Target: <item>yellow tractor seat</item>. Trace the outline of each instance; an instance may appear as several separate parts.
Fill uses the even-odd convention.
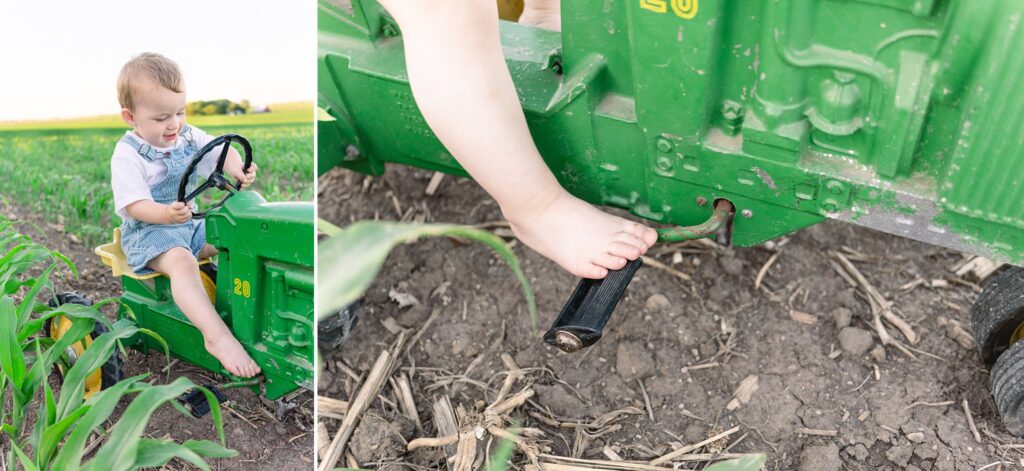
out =
[[[115,277],[122,276],[127,276],[134,279],[143,280],[157,277],[163,274],[156,272],[143,275],[136,275],[128,264],[121,243],[122,238],[120,228],[115,228],[113,232],[113,241],[96,247],[94,251],[101,259],[102,263],[107,266],[111,267],[112,273]],[[199,261],[200,266],[211,262],[210,258],[205,258]]]

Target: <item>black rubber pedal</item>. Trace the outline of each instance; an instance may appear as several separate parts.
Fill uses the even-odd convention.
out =
[[[211,409],[206,397],[198,388],[191,388],[176,399],[195,417],[200,418],[209,413]],[[213,385],[205,384],[203,386],[214,394],[219,404],[224,404],[227,400],[227,395],[223,392]]]
[[[562,309],[558,317],[544,336],[545,342],[557,347],[564,352],[571,353],[592,345],[600,339],[607,322],[636,272],[644,263],[638,258],[629,262],[622,269],[609,271],[608,275],[602,280],[581,279],[567,302]]]

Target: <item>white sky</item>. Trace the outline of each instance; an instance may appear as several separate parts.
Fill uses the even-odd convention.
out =
[[[315,99],[316,44],[314,0],[177,0],[169,2],[130,0],[55,1],[0,0],[0,121],[73,117],[120,113],[116,92],[116,77],[122,65],[134,55],[148,51],[159,52],[177,62],[184,72],[188,101],[226,98],[236,101],[248,98],[254,105]]]

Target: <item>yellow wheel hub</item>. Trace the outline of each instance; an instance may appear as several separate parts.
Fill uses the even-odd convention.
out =
[[[203,287],[212,305],[216,305],[216,280],[212,278],[204,271],[200,270],[200,276]]]
[[[72,321],[68,318],[64,316],[58,316],[52,319],[49,335],[55,341],[60,339],[72,326]],[[102,373],[101,369],[96,369],[87,376],[85,382],[84,397],[88,398],[102,389]],[[73,352],[74,356],[73,361],[80,357],[92,342],[92,336],[90,333],[80,341],[71,345],[69,354]],[[58,365],[63,375],[65,372],[63,366]]]
[[[1016,342],[1024,340],[1024,323],[1022,323],[1011,336],[1010,341],[1011,346]]]

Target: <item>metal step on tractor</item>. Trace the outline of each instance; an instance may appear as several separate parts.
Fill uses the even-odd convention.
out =
[[[220,390],[246,386],[270,400],[278,400],[301,388],[313,390],[313,312],[314,208],[312,202],[267,202],[255,191],[240,191],[240,182],[231,185],[222,173],[228,147],[235,143],[242,149],[247,169],[252,160],[252,148],[244,137],[230,134],[216,138],[195,154],[179,186],[178,201],[189,202],[213,187],[228,193],[203,212],[193,213],[193,218],[205,218],[208,243],[217,248],[216,263],[209,259],[200,261],[201,279],[211,301],[224,321],[262,370],[258,377],[248,380],[231,380],[219,385],[209,385],[221,398]],[[117,318],[131,318],[142,328],[154,332],[165,342],[171,356],[227,377],[232,377],[205,348],[202,335],[178,308],[172,298],[169,278],[159,273],[137,276],[128,265],[121,247],[120,229],[114,229],[112,242],[96,247],[95,252],[120,280],[124,289]],[[87,382],[85,395],[90,396],[122,379],[122,358],[116,353],[104,367],[93,372]],[[186,194],[186,184],[200,161],[219,146],[222,150],[215,172],[191,193]],[[164,345],[151,335],[136,335],[124,343],[145,352],[149,350],[164,351]],[[187,394],[179,400],[197,416],[209,410],[203,394]],[[57,340],[71,324],[70,319],[59,317],[45,326],[48,335]],[[73,293],[62,293],[57,302],[89,304],[89,300]],[[80,353],[99,332],[73,347]],[[288,404],[278,401],[278,415],[283,414]]]
[[[1023,3],[1017,0],[610,0],[602,2],[563,0],[561,34],[503,21],[500,28],[505,57],[538,149],[564,187],[593,204],[617,207],[656,223],[699,227],[661,230],[663,241],[723,234],[736,246],[752,246],[831,218],[1017,265],[1024,263],[1024,99],[1019,85],[1024,66]],[[467,175],[432,133],[414,102],[406,75],[401,30],[374,0],[319,1],[318,105],[333,119],[318,122],[318,172],[339,166],[370,174],[382,174],[386,163],[398,163],[458,175]],[[1014,267],[990,283],[973,307],[973,332],[982,362],[991,369],[991,388],[1006,426],[1015,434],[1024,435],[1024,270]],[[627,272],[591,286],[580,285],[547,338],[568,351],[595,341],[630,277]]]

